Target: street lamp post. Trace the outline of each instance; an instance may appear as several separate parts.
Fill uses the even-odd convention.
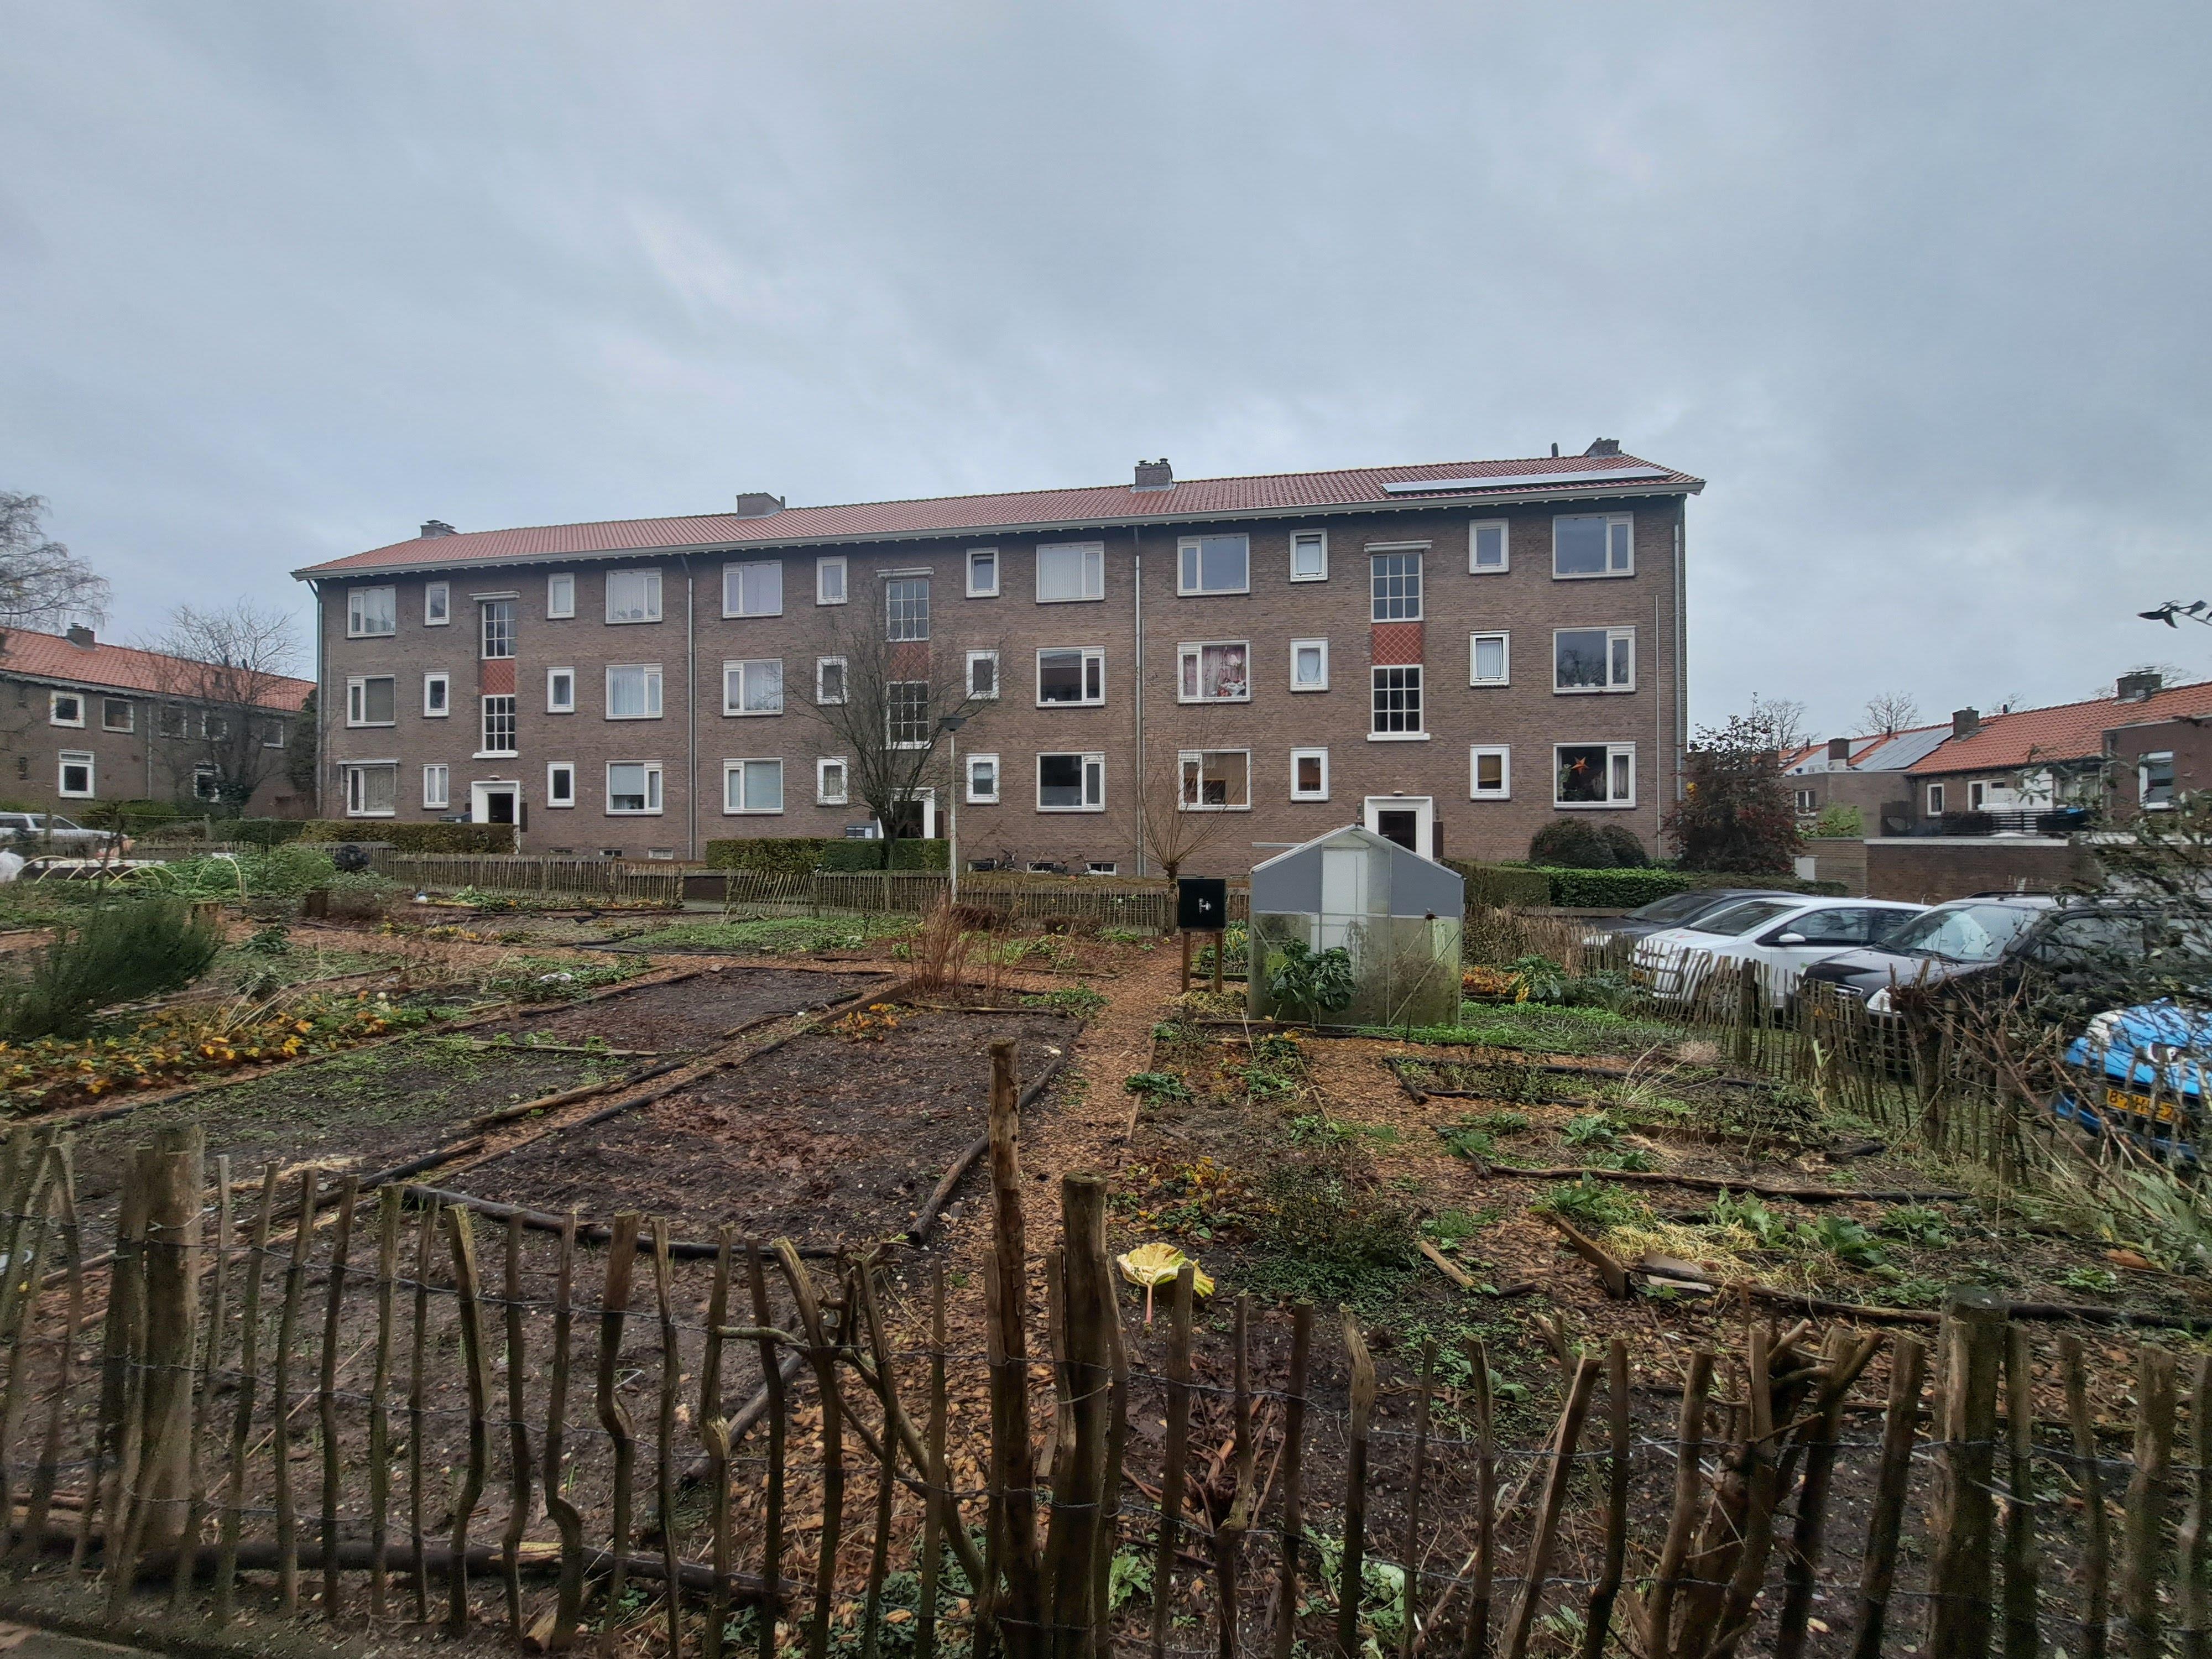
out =
[[[957,806],[962,788],[957,761],[957,732],[966,720],[965,715],[951,714],[940,717],[938,724],[949,736],[951,774],[948,793],[948,860],[950,902],[957,906],[958,901],[958,878],[960,872],[957,838]]]

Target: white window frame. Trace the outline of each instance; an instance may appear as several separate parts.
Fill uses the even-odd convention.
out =
[[[1469,684],[1471,687],[1508,687],[1511,682],[1510,630],[1486,629],[1472,632],[1469,635]],[[1480,643],[1495,639],[1500,645],[1501,672],[1494,677],[1485,677],[1480,672],[1479,656]]]
[[[1469,799],[1474,800],[1510,800],[1511,797],[1511,757],[1510,746],[1500,744],[1475,744],[1469,747]],[[1486,790],[1480,782],[1480,764],[1485,757],[1494,757],[1500,762],[1499,787]]]
[[[817,556],[815,567],[815,603],[819,606],[844,605],[849,601],[848,563],[846,556]],[[835,572],[835,593],[831,592],[830,574]]]
[[[722,816],[781,816],[785,811],[786,789],[785,763],[781,757],[762,757],[725,760],[723,766]],[[732,805],[732,801],[743,801],[745,776],[754,768],[774,768],[778,781],[778,805],[772,808]]]
[[[92,751],[61,751],[58,760],[57,780],[57,793],[64,799],[87,799],[96,798],[96,760]],[[67,786],[70,769],[82,766],[86,784],[82,789],[72,789]]]
[[[924,707],[926,712],[935,705],[927,680],[895,680],[885,683],[886,744],[891,749],[908,751],[930,748],[933,743],[936,728],[933,719],[921,728],[922,735],[918,740],[897,741],[891,739],[892,717],[900,699],[900,688],[920,684],[925,690]]]
[[[222,741],[228,738],[228,717],[207,709],[202,713],[200,724],[202,740]],[[395,678],[394,703],[396,718],[396,677],[369,677],[374,678]]]
[[[577,692],[578,677],[575,670],[569,666],[548,667],[546,679],[546,712],[550,714],[574,714],[577,711]],[[567,678],[568,695],[565,703],[556,698],[556,680],[563,675]]]
[[[842,806],[849,804],[850,771],[848,760],[843,756],[818,757],[816,763],[817,775],[815,799],[817,805]],[[829,787],[829,774],[831,768],[836,769],[838,782],[834,793]]]
[[[83,693],[56,690],[49,693],[49,724],[53,726],[82,730],[87,724],[86,699]],[[74,717],[65,717],[62,712],[64,703],[72,704],[76,710]]]
[[[605,665],[604,673],[605,718],[609,720],[652,720],[663,718],[664,707],[662,665],[657,663],[619,663]],[[613,678],[617,672],[637,672],[644,675],[647,709],[643,713],[618,714],[613,712],[614,700],[612,694]]]
[[[1636,745],[1632,743],[1613,743],[1594,740],[1583,742],[1556,742],[1553,746],[1553,772],[1554,809],[1563,811],[1613,811],[1633,809],[1637,804]],[[1601,801],[1572,802],[1559,799],[1559,754],[1566,748],[1598,748],[1605,750],[1607,778],[1607,799]],[[1628,791],[1626,799],[1613,797],[1611,792],[1615,761],[1625,755],[1628,763]]]
[[[1003,782],[1003,770],[999,755],[988,752],[970,754],[963,758],[963,792],[965,803],[971,805],[1000,804]],[[991,768],[991,784],[988,792],[978,789],[976,783],[977,767],[987,764]]]
[[[1323,638],[1293,639],[1290,643],[1291,690],[1293,693],[1328,691],[1330,683],[1328,641]],[[1301,683],[1297,677],[1300,651],[1308,649],[1317,650],[1320,659],[1320,678],[1317,683]]]
[[[848,665],[847,659],[841,655],[817,657],[815,667],[815,700],[817,706],[842,706],[849,696],[849,685],[847,678]],[[833,699],[824,694],[824,672],[832,665],[836,666],[840,674],[840,694]]]
[[[396,761],[349,763],[341,767],[342,793],[344,803],[344,815],[349,817],[392,817],[397,816],[397,781],[398,764]],[[391,774],[392,785],[392,806],[380,811],[356,804],[366,800],[365,777],[371,770]],[[198,796],[198,781],[199,773],[212,773],[214,769],[204,766],[195,769],[195,795]]]
[[[447,810],[450,806],[450,768],[446,763],[424,763],[422,768],[422,805],[426,810]]]
[[[1329,752],[1327,747],[1294,747],[1290,752],[1290,799],[1294,801],[1327,801],[1329,798]],[[1321,781],[1318,791],[1301,790],[1298,781],[1298,769],[1300,760],[1316,757],[1320,764]]]
[[[884,578],[884,639],[887,643],[919,643],[930,640],[933,618],[929,572],[885,572]],[[891,603],[891,587],[895,583],[917,581],[921,584],[921,631],[918,634],[896,634],[892,631]],[[915,619],[908,617],[904,625],[911,629]]]
[[[1178,755],[1177,810],[1183,812],[1217,812],[1249,811],[1252,810],[1253,785],[1251,752],[1249,749],[1220,749],[1180,751]],[[1206,757],[1210,755],[1218,756],[1238,755],[1243,757],[1246,782],[1246,799],[1240,805],[1231,802],[1216,805],[1191,802],[1186,799],[1187,768],[1195,762],[1200,769],[1200,780],[1202,786]]]
[[[1633,514],[1562,514],[1553,517],[1553,578],[1556,580],[1607,580],[1635,575],[1634,520]],[[1559,568],[1559,527],[1565,521],[1599,518],[1605,523],[1606,568],[1593,572],[1563,572]],[[1616,567],[1613,561],[1613,532],[1616,526],[1626,526],[1626,564]]]
[[[1472,520],[1468,531],[1468,573],[1474,575],[1506,574],[1510,568],[1510,520],[1499,519]],[[1487,530],[1496,530],[1499,538],[1499,561],[1494,564],[1486,564],[1478,562],[1481,533]]]
[[[1243,532],[1222,532],[1216,534],[1179,538],[1177,547],[1177,594],[1182,597],[1208,597],[1247,593],[1250,592],[1251,559],[1249,535]],[[1244,542],[1244,579],[1241,586],[1210,588],[1197,585],[1191,578],[1203,579],[1202,544],[1207,540],[1236,539]],[[1194,555],[1197,557],[1194,566],[1191,562]]]
[[[1588,625],[1553,629],[1553,694],[1563,696],[1598,695],[1632,693],[1637,689],[1637,629],[1632,626],[1620,627]],[[1607,684],[1597,686],[1565,686],[1559,684],[1559,641],[1565,633],[1601,633],[1605,635],[1605,660]],[[1626,684],[1613,683],[1612,677],[1615,646],[1625,641],[1628,647],[1628,677]]]
[[[1291,531],[1289,540],[1289,580],[1292,582],[1325,582],[1328,578],[1328,532],[1325,530]],[[1302,574],[1298,568],[1298,556],[1302,542],[1317,549],[1319,555],[1318,570]]]
[[[547,578],[546,613],[548,619],[572,619],[575,614],[576,577],[573,572],[550,573]]]
[[[608,625],[641,625],[661,623],[664,617],[662,573],[657,567],[629,567],[607,571],[603,588],[603,617]],[[638,616],[617,616],[612,602],[617,578],[639,577],[645,585],[644,614]]]
[[[101,730],[111,732],[128,734],[135,732],[135,705],[129,698],[102,696]],[[111,709],[119,706],[124,713],[123,724],[113,724],[109,718]]]
[[[1972,813],[1985,811],[1984,803],[1988,785],[1985,780],[1972,780],[1968,784],[1968,811]]]
[[[2179,792],[2178,768],[2174,751],[2149,751],[2139,755],[2136,759],[2137,805],[2143,811],[2168,811],[2172,809]],[[2168,770],[2167,797],[2162,800],[2150,800],[2148,796],[2150,787],[2149,772],[2151,765],[2162,762]]]
[[[347,638],[390,638],[396,633],[396,586],[381,585],[349,588],[348,592]],[[371,605],[381,595],[381,603],[376,606],[381,611],[386,625],[380,627],[368,626]]]
[[[665,811],[662,763],[658,762],[629,763],[607,762],[603,780],[605,784],[604,815],[608,817],[660,816]],[[618,766],[638,766],[642,769],[643,797],[647,804],[641,807],[617,807],[613,805],[614,794],[611,786],[611,772]]]
[[[781,715],[786,709],[782,659],[727,659],[723,664],[723,714],[726,717],[759,718]],[[748,708],[744,707],[744,684],[750,677],[750,671],[772,665],[777,696],[773,708]],[[738,695],[732,699],[732,675],[738,678]]]
[[[384,727],[396,725],[396,677],[390,675],[351,676],[347,679],[346,726],[350,729]],[[392,684],[393,719],[374,720],[367,717],[367,690],[369,684],[380,680]],[[203,715],[203,738],[208,736],[205,725],[208,716]]]
[[[192,792],[194,799],[206,802],[219,800],[221,794],[221,770],[214,763],[202,763],[195,765],[193,770]],[[384,813],[366,812],[359,816],[396,816],[397,789],[396,785],[398,763],[392,763],[388,768],[393,773],[394,805],[392,811]]]
[[[1034,579],[1036,602],[1042,604],[1103,602],[1103,544],[1097,542],[1042,544],[1036,548]],[[1079,555],[1082,559],[1081,592],[1049,598],[1043,593],[1042,578],[1048,554]]]
[[[1369,595],[1370,623],[1379,625],[1425,621],[1425,556],[1431,544],[1425,542],[1407,543],[1369,544],[1364,550],[1370,564]],[[1412,616],[1383,617],[1376,614],[1381,601],[1376,591],[1377,560],[1412,557],[1413,563],[1413,576],[1416,590],[1416,609]]]
[[[965,596],[971,599],[1000,597],[1001,590],[1001,557],[1000,550],[994,547],[969,549],[966,553]],[[987,564],[990,574],[988,584],[978,583],[977,574],[979,564]]]
[[[1428,741],[1430,738],[1425,727],[1429,703],[1427,699],[1425,665],[1420,664],[1384,664],[1371,665],[1370,681],[1370,725],[1367,736],[1370,742]],[[1375,728],[1376,683],[1376,676],[1387,672],[1396,672],[1410,670],[1419,677],[1414,684],[1420,700],[1420,726],[1417,730],[1397,732],[1379,731]]]
[[[966,700],[994,701],[1000,697],[1000,676],[998,650],[994,649],[967,651],[964,659],[963,696]],[[975,689],[974,667],[980,661],[988,661],[992,666],[992,685],[988,692],[979,692]]]
[[[1251,702],[1254,660],[1250,641],[1243,639],[1227,639],[1180,642],[1177,648],[1177,701],[1182,704],[1240,703]],[[1244,653],[1245,668],[1244,691],[1242,696],[1207,696],[1203,692],[1204,676],[1203,653],[1209,648],[1241,647]],[[1194,695],[1184,692],[1186,664],[1194,667],[1192,683],[1200,689]]]
[[[520,697],[514,694],[481,694],[479,698],[478,749],[474,752],[477,758],[507,757],[519,754],[520,730]],[[493,710],[491,705],[502,701],[510,705],[514,728],[514,744],[503,749],[490,747],[489,729]]]
[[[546,773],[546,805],[549,809],[569,810],[576,805],[576,767],[573,762],[553,762],[548,763]],[[564,778],[566,782],[565,798],[558,785]]]
[[[422,712],[424,719],[447,719],[451,714],[451,676],[448,671],[428,671],[423,674]],[[432,694],[434,686],[441,693],[434,704]]]
[[[726,618],[778,617],[783,614],[782,561],[777,559],[726,562],[722,570],[722,616]],[[772,570],[775,576],[775,605],[773,609],[750,610],[744,609],[744,572],[759,569]]]
[[[1942,817],[1946,810],[1946,785],[1937,782],[1926,785],[1926,814],[1930,817]]]
[[[450,626],[452,611],[450,582],[441,580],[425,583],[423,592],[423,624],[425,628]]]
[[[271,735],[263,737],[264,748],[281,749],[285,746],[285,723],[280,719],[270,721],[264,730]]]
[[[1037,647],[1036,653],[1036,707],[1042,708],[1062,708],[1103,706],[1106,701],[1105,651],[1102,647]],[[1055,655],[1078,653],[1080,658],[1082,686],[1085,694],[1078,699],[1048,701],[1043,698],[1042,681],[1042,657],[1048,653]],[[1091,676],[1091,664],[1097,664],[1097,696],[1089,696]]]
[[[1041,813],[1102,813],[1106,811],[1104,779],[1105,755],[1097,751],[1042,751],[1036,757],[1036,811]],[[1080,792],[1085,799],[1083,805],[1047,806],[1042,800],[1042,767],[1046,758],[1062,758],[1075,757],[1079,762]],[[1094,774],[1098,786],[1097,800],[1090,799]]]
[[[510,598],[499,597],[478,599],[478,631],[479,660],[513,660],[517,655],[520,627],[519,602]],[[501,606],[506,607],[506,627],[503,651],[494,652],[493,621]]]

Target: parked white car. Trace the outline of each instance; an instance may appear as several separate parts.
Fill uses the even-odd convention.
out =
[[[1631,981],[1662,1001],[1687,1001],[1715,971],[1734,972],[1741,963],[1755,963],[1770,1006],[1779,1009],[1788,1001],[1806,967],[1815,962],[1876,943],[1927,906],[1870,899],[1783,896],[1749,899],[1688,925],[1651,934],[1638,942],[1632,962]]]

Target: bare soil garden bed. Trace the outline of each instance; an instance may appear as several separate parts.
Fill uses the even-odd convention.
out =
[[[851,996],[870,982],[872,975],[716,967],[689,979],[651,986],[549,1012],[534,1012],[476,1028],[480,1038],[580,1043],[597,1037],[610,1047],[667,1054],[695,1051],[710,1046],[737,1026],[769,1016],[820,1007]]]

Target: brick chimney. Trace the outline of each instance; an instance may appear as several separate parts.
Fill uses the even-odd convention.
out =
[[[433,520],[422,524],[419,538],[437,538],[452,536],[457,533],[453,526],[443,521]]]
[[[93,648],[96,642],[94,630],[88,626],[80,623],[70,625],[66,631],[66,637],[72,645],[88,650]]]
[[[756,491],[739,494],[735,497],[734,515],[742,518],[766,518],[785,509],[785,498],[763,492]]]
[[[1163,457],[1157,461],[1139,460],[1135,465],[1133,489],[1139,490],[1171,489],[1175,482],[1170,463],[1167,458]]]
[[[1827,743],[1827,760],[1832,768],[1839,766],[1848,769],[1850,763],[1851,739],[1847,737],[1831,738]]]
[[[2138,702],[2147,701],[2162,689],[2162,673],[2145,669],[2119,676],[2117,686],[2118,700],[2124,702]]]
[[[1621,453],[1620,444],[1619,439],[1598,438],[1592,442],[1584,453],[1586,457],[1617,457]]]
[[[1980,726],[1980,716],[1978,710],[1969,708],[1954,711],[1952,720],[1954,738],[1962,740],[1976,734]]]

